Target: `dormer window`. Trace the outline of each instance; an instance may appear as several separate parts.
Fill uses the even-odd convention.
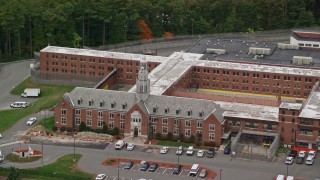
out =
[[[165,111],[166,114],[169,113],[169,107],[167,107],[166,106]]]
[[[204,115],[204,114],[203,110],[199,112],[199,117],[203,117]]]
[[[92,97],[89,101],[89,106],[93,106],[93,99]]]
[[[126,109],[127,105],[126,101],[123,105],[122,103],[122,109]]]
[[[100,107],[103,107],[105,103],[106,102],[102,101],[100,103]]]
[[[79,106],[82,102],[82,100],[81,96],[78,100],[78,104]]]
[[[153,108],[153,113],[156,113],[158,108],[157,105],[154,107]]]
[[[111,104],[111,108],[115,108],[116,104],[116,102],[114,100]]]
[[[178,115],[180,113],[181,109],[179,107],[176,111],[176,115]]]
[[[190,108],[188,111],[188,116],[191,116],[192,114],[192,110]]]

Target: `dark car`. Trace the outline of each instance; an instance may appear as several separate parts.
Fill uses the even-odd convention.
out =
[[[207,157],[209,158],[213,158],[215,154],[215,149],[213,148],[209,148],[208,152],[207,153]]]
[[[304,158],[302,157],[297,157],[296,159],[296,163],[299,164],[303,164],[304,160]]]
[[[153,163],[152,165],[151,163],[149,170],[147,171],[154,172],[157,170],[158,166],[158,164],[157,163]]]
[[[142,164],[140,170],[143,171],[147,171],[149,167],[149,163],[147,162],[146,162]]]
[[[134,166],[134,162],[133,161],[129,161],[125,164],[124,169],[130,169]]]
[[[181,168],[182,166],[177,164],[173,169],[173,174],[180,174],[181,170]]]
[[[297,155],[298,154],[297,151],[293,150],[291,150],[288,155],[289,156],[295,158]]]
[[[227,146],[224,148],[224,154],[230,154],[231,150],[231,148]]]

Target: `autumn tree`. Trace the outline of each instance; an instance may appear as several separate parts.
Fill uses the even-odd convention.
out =
[[[141,33],[141,38],[145,40],[149,40],[153,38],[153,35],[150,29],[145,21],[146,20],[141,19],[143,20],[140,20],[138,24],[139,24],[139,28]]]

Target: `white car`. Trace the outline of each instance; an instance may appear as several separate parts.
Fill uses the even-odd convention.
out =
[[[0,138],[2,138],[2,134],[0,134]]]
[[[104,180],[106,178],[106,174],[99,174],[96,176],[96,180]]]
[[[27,125],[31,125],[35,123],[37,119],[34,117],[33,117],[29,118],[29,120],[27,121]]]
[[[135,145],[133,143],[129,143],[127,147],[128,152],[129,151],[132,151],[134,149]]]
[[[183,153],[183,147],[181,146],[179,146],[176,152],[177,155],[182,155]]]
[[[300,157],[305,158],[306,154],[306,151],[300,151],[298,155],[298,157]]]
[[[285,163],[286,164],[291,165],[293,163],[294,159],[293,157],[287,157]]]
[[[306,161],[306,165],[312,165],[314,160],[314,157],[307,157]]]
[[[204,150],[199,150],[197,153],[197,157],[203,157],[204,155]]]
[[[310,152],[309,150],[308,157],[311,157],[315,158],[316,154],[316,152],[312,150]],[[0,137],[1,137],[1,136],[0,135]]]
[[[169,148],[170,147],[164,146],[166,147],[162,147],[160,151],[161,154],[166,154],[168,152]]]

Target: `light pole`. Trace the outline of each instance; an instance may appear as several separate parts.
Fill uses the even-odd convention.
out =
[[[119,167],[120,159],[118,157],[118,169],[117,176],[117,180],[119,180]]]
[[[287,163],[287,170],[286,168],[287,172],[287,177],[288,175],[288,169],[289,165]]]
[[[219,172],[219,179],[221,180],[222,176],[222,169],[220,169]]]
[[[180,151],[178,151],[177,155],[178,157],[178,167],[179,165],[179,161]],[[178,150],[179,150],[180,140],[177,141],[178,145]]]
[[[73,158],[73,162],[75,162],[75,134],[73,134],[74,142],[74,150],[73,155],[74,153]]]
[[[43,158],[44,154],[43,141],[41,141],[42,147],[42,154],[41,163],[43,166]]]

